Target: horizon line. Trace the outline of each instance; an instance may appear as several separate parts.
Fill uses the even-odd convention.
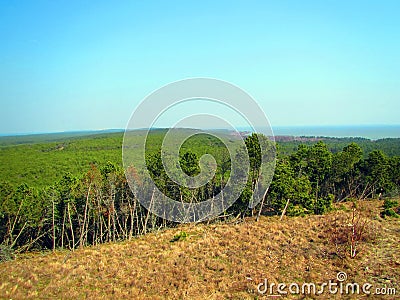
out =
[[[324,124],[322,125],[281,125],[271,126],[273,131],[280,129],[342,129],[373,128],[388,128],[399,127],[400,130],[400,124],[347,124],[332,125]],[[8,137],[27,136],[36,135],[59,134],[66,134],[91,133],[102,132],[106,133],[110,132],[123,132],[127,130],[122,128],[104,128],[100,129],[86,129],[76,130],[54,131],[44,131],[22,132],[0,133],[0,137]],[[205,128],[183,127],[179,128],[186,129],[191,129],[214,130],[228,130],[231,128]],[[237,126],[236,128],[241,131],[251,129],[251,126]],[[171,127],[153,127],[150,129],[168,129]],[[131,130],[145,130],[149,128],[136,128],[134,129],[128,129]],[[267,126],[258,126],[261,127],[269,127]],[[399,136],[400,138],[400,131]]]

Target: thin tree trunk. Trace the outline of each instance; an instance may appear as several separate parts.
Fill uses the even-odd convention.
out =
[[[136,217],[136,235],[139,235],[140,233],[140,222],[139,217],[138,210],[142,208],[139,205],[136,210],[134,210]]]
[[[282,212],[280,219],[280,221],[281,221],[286,212],[290,199],[288,199],[285,206],[283,211]]]
[[[89,199],[89,196],[91,188],[91,184],[89,184],[88,191],[86,197],[86,201],[84,211],[84,216],[83,223],[81,229],[80,242],[79,240],[80,246],[81,247],[83,247],[83,245],[85,242],[85,231],[87,215],[87,211]]]
[[[126,213],[124,217],[124,239],[128,239],[129,236],[128,231],[128,223],[129,215]]]
[[[87,243],[88,239],[89,226],[90,222],[90,212],[89,214],[90,207],[88,207],[87,218],[85,231],[84,246]]]
[[[132,206],[129,199],[128,198],[128,203],[130,214],[130,223],[129,238],[130,240],[133,236],[134,219],[134,212],[136,207],[135,207],[136,205],[136,201],[135,200],[134,207],[133,209]]]
[[[74,250],[75,246],[75,240],[73,226],[71,216],[69,205],[69,202],[67,205],[69,219],[71,232],[72,238],[72,250]]]
[[[46,231],[39,235],[34,239],[33,240],[31,239],[29,243],[16,250],[17,253],[20,253],[24,251],[28,251],[31,246],[37,241],[45,235],[49,233],[52,230],[50,229]]]
[[[55,250],[56,243],[55,228],[55,210],[54,195],[52,198],[52,223],[53,239],[53,253]]]
[[[113,229],[112,236],[114,243],[115,241],[116,229],[116,225],[115,216],[116,214],[114,202],[114,198],[113,197],[112,204],[112,217]]]
[[[102,238],[103,240],[103,222],[101,222],[102,214],[101,210],[100,208],[99,211],[99,217],[100,233],[100,243],[104,242],[103,241]],[[101,208],[101,206],[99,207]]]
[[[153,200],[154,195],[155,191],[155,189],[154,187],[150,201],[149,208],[148,208],[144,224],[144,226],[143,231],[145,235],[147,232],[147,226],[148,220],[150,216]]]
[[[21,235],[27,224],[27,222],[25,222],[20,231],[16,237],[13,241],[10,247],[10,248],[14,247],[18,239]]]
[[[221,200],[223,214],[225,217],[226,213],[224,203],[224,199],[223,184],[223,179],[221,176]]]
[[[111,210],[109,207],[108,212],[107,220],[108,232],[108,242],[111,241],[111,214],[110,216],[111,212]]]
[[[65,248],[64,247],[64,241],[65,225],[66,213],[66,209],[64,206],[63,219],[62,227],[61,242],[61,249]]]
[[[21,200],[21,202],[18,209],[17,213],[14,219],[14,221],[11,227],[9,227],[8,234],[10,242],[9,244],[15,244],[13,240],[13,232],[17,223],[19,223],[16,221],[20,218],[19,215],[20,211],[22,207],[24,200]],[[9,223],[11,226],[11,221]]]
[[[261,202],[259,211],[257,216],[256,221],[259,221],[260,216],[262,211],[265,199],[267,195],[268,191],[269,188],[267,188],[264,194]]]

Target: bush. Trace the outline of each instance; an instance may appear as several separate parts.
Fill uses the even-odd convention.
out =
[[[15,257],[14,251],[11,247],[6,245],[0,244],[0,262],[3,262],[13,260]]]
[[[385,199],[383,206],[383,210],[381,213],[381,217],[386,217],[386,216],[398,218],[400,216],[395,212],[394,208],[398,206],[398,202],[395,200]]]
[[[303,207],[299,205],[294,205],[294,206],[289,205],[288,209],[287,210],[287,215],[290,216],[302,216],[302,217],[306,215],[308,211]]]
[[[326,224],[322,236],[326,236],[329,240],[329,245],[334,247],[328,251],[341,258],[349,257],[353,259],[361,252],[364,252],[368,248],[370,243],[376,240],[377,236],[376,224],[371,220],[372,216],[371,212],[359,209],[356,202],[354,202],[350,212],[338,211],[327,218]]]
[[[347,208],[344,204],[340,204],[335,210],[339,210],[343,211],[348,212],[351,210]]]
[[[174,236],[173,239],[172,238],[170,242],[173,242],[185,240],[189,235],[187,232],[183,231],[181,231],[181,232]]]
[[[319,214],[321,215],[331,210],[332,209],[332,205],[334,198],[335,197],[331,194],[327,195],[329,196],[323,198],[319,198],[316,202],[314,206],[314,212],[315,214]]]

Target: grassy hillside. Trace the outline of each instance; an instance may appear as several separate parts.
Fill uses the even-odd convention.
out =
[[[400,294],[400,240],[399,219],[383,219],[379,216],[382,201],[366,201],[359,204],[360,225],[365,223],[365,229],[358,245],[356,258],[350,258],[346,243],[342,238],[347,236],[352,218],[351,204],[346,203],[327,215],[285,218],[281,221],[276,217],[262,217],[257,223],[251,217],[242,222],[234,221],[229,224],[212,224],[182,225],[176,228],[155,232],[124,242],[84,248],[72,252],[62,251],[20,255],[16,260],[0,264],[0,297],[9,299],[66,298],[75,298],[176,299],[256,299],[262,297],[257,291],[257,285],[266,279],[270,282],[295,283],[314,282],[318,284],[336,279],[337,272],[343,271],[349,276],[346,282],[369,283],[373,285],[372,292],[377,287],[395,288]],[[317,298],[359,299],[360,295],[342,297],[325,294]],[[394,299],[395,296],[381,296],[374,295],[373,299]]]

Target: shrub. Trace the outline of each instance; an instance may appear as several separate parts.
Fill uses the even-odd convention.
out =
[[[400,216],[395,212],[394,208],[398,206],[398,202],[395,200],[385,199],[383,206],[383,210],[381,213],[381,217],[386,217],[386,216],[398,218]]]
[[[3,262],[13,260],[15,257],[14,251],[10,246],[6,245],[0,244],[0,262]]]
[[[289,205],[288,209],[287,210],[287,215],[290,216],[302,216],[302,217],[306,215],[308,211],[303,207],[299,205]]]
[[[375,225],[371,219],[371,215],[367,212],[359,209],[356,202],[354,202],[350,212],[337,211],[333,218],[329,219],[325,231],[330,240],[330,244],[335,247],[334,253],[339,257],[344,258],[348,256],[353,259],[361,252],[365,251],[368,242],[373,242],[376,238],[376,232]]]
[[[334,198],[335,197],[331,194],[329,194],[329,195],[323,198],[319,198],[316,202],[314,206],[314,212],[315,214],[319,214],[321,215],[331,210],[332,209],[332,205]]]
[[[179,232],[181,233],[176,234],[170,242],[173,242],[185,240],[189,235],[187,232],[183,231]]]

